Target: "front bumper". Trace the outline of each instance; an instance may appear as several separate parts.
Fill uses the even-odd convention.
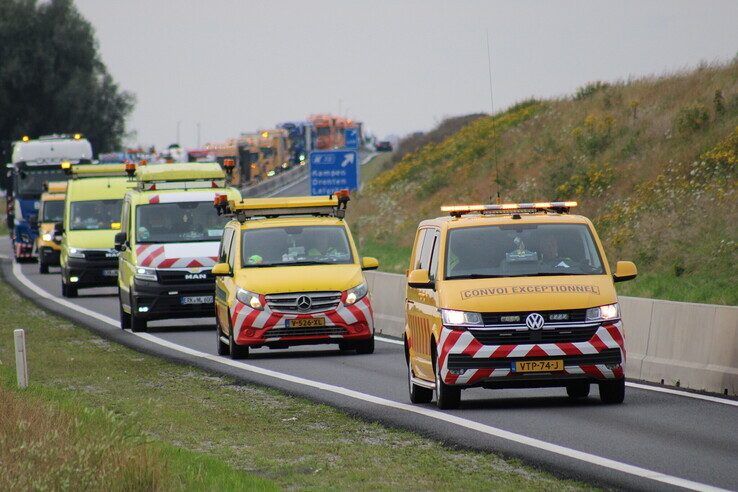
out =
[[[117,286],[118,258],[92,261],[84,259],[68,258],[67,263],[63,269],[63,274],[65,283],[82,288],[112,286]],[[74,276],[79,280],[75,282],[70,281]],[[115,275],[111,274],[115,270]]]
[[[183,297],[199,297],[208,296],[214,299],[215,282],[200,282],[193,284],[170,284],[164,285],[158,282],[135,280],[132,295],[132,304],[131,309],[136,312],[136,316],[146,320],[169,319],[208,317],[215,317],[214,302],[199,304],[183,304]],[[141,311],[142,307],[146,311]]]
[[[583,380],[593,382],[623,378],[625,357],[623,332],[621,322],[601,325],[587,342],[495,345],[483,345],[470,332],[443,328],[438,346],[440,373],[442,380],[449,385],[469,387],[473,386],[496,387],[525,387],[562,386],[574,380]],[[560,371],[542,372],[514,372],[515,361],[563,360],[564,369]]]
[[[264,310],[255,310],[238,301],[231,315],[231,325],[234,331],[234,339],[237,344],[253,347],[269,346],[274,347],[283,347],[294,345],[320,344],[367,340],[374,336],[374,326],[373,315],[369,296],[366,296],[350,306],[340,304],[338,308],[328,311],[309,314],[285,314],[273,311],[267,305]],[[324,319],[324,326],[305,328],[292,328],[287,326],[287,320],[296,319],[317,319]]]

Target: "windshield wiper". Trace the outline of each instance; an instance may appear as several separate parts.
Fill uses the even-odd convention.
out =
[[[295,262],[283,262],[279,263],[257,264],[252,264],[245,266],[248,268],[261,268],[265,267],[288,266],[297,266],[312,265],[316,265],[337,264],[333,262],[307,261],[297,261]]]
[[[446,279],[473,279],[494,278],[499,278],[506,277],[505,275],[487,274],[467,274],[469,275],[465,275],[451,276]]]

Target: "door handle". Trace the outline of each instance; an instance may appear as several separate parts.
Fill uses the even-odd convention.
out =
[[[406,303],[410,305],[414,305],[414,301],[407,299],[406,298]]]

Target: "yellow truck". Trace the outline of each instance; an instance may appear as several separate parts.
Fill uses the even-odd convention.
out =
[[[430,403],[435,392],[437,405],[442,408],[459,407],[461,389],[474,387],[495,388],[565,387],[570,398],[583,398],[589,395],[591,384],[598,384],[600,399],[605,403],[621,403],[624,398],[624,371],[625,355],[624,332],[614,282],[629,280],[637,275],[635,264],[623,260],[611,271],[603,247],[591,222],[585,217],[568,213],[577,202],[536,203],[446,206],[441,209],[450,215],[421,222],[417,230],[408,276],[406,298],[406,324],[404,340],[410,398],[413,403]]]
[[[39,230],[39,234],[36,240],[36,249],[38,256],[39,273],[47,275],[50,266],[59,266],[61,247],[60,243],[54,234],[55,225],[63,221],[64,203],[67,187],[67,181],[53,181],[45,184],[45,190],[41,197],[38,216],[36,220]]]
[[[230,200],[221,197],[216,204],[218,211],[234,218],[226,225],[213,273],[216,277],[215,300],[218,353],[235,359],[248,357],[250,349],[261,347],[284,348],[295,345],[322,344],[337,344],[341,350],[354,350],[361,354],[371,354],[374,349],[374,322],[368,288],[362,270],[377,269],[378,263],[375,258],[360,257],[344,218],[348,192],[332,196]]]
[[[76,297],[80,288],[115,286],[118,273],[118,253],[114,248],[114,236],[120,228],[120,216],[124,195],[135,185],[126,175],[126,164],[94,164],[70,166],[64,163],[71,174],[65,200],[63,222],[55,226],[55,235],[61,236],[61,248],[60,259],[62,295],[66,297]]]
[[[177,163],[151,165],[137,168],[135,175],[135,189],[126,194],[123,205],[121,231],[115,236],[115,249],[120,252],[117,282],[118,288],[121,328],[145,332],[149,321],[180,318],[213,317],[214,313],[214,278],[210,272],[217,259],[219,245],[226,219],[218,215],[213,207],[216,195],[238,201],[241,197],[237,189],[227,186],[225,172],[218,163]]]

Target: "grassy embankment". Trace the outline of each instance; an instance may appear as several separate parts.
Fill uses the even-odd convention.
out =
[[[364,185],[352,203],[350,219],[363,254],[379,257],[383,271],[405,271],[416,224],[424,218],[439,216],[441,203],[489,202],[499,189],[503,201],[574,199],[581,203],[577,212],[592,218],[604,243],[610,263],[626,258],[636,262],[641,273],[636,281],[618,285],[621,294],[709,303],[738,305],[738,199],[738,59],[723,65],[703,65],[695,70],[625,82],[587,84],[571,97],[543,101],[529,100],[493,117],[476,118],[453,134],[428,132],[424,146],[412,151]]]
[[[110,343],[41,310],[14,293],[7,284],[0,282],[0,429],[0,490],[54,489],[131,490],[225,490],[286,488],[339,489],[455,489],[538,490],[587,488],[581,483],[559,480],[546,473],[493,454],[450,448],[415,434],[359,420],[333,408],[254,385],[243,384],[193,368],[178,365]],[[21,327],[26,328],[31,384],[26,391],[15,390],[12,330]]]

